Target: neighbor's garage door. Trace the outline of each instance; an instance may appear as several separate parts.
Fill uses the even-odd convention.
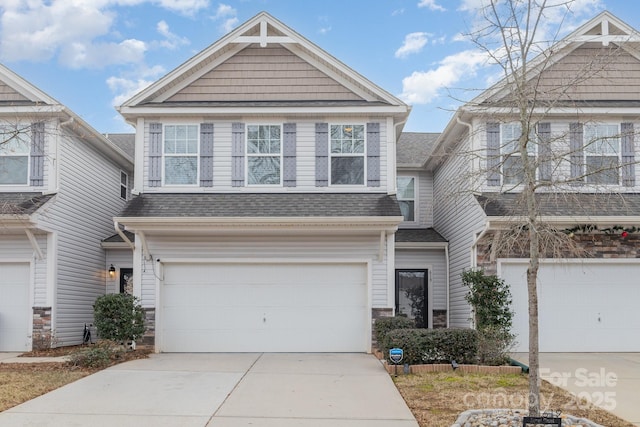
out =
[[[367,270],[365,264],[192,264],[165,264],[161,296],[160,326],[162,335],[160,345],[161,351],[169,352],[367,352],[369,315],[367,292]]]
[[[539,306],[539,332],[540,352],[640,352],[640,264],[628,263],[612,263],[592,262],[586,260],[567,263],[546,263],[541,265],[538,284]],[[501,268],[501,275],[511,286],[515,316],[513,327],[519,343],[516,351],[528,352],[528,311],[526,281],[526,264],[502,263]]]
[[[31,314],[31,310],[28,303],[29,267],[29,263],[4,263],[0,262],[0,351],[24,351],[29,350],[29,318]]]

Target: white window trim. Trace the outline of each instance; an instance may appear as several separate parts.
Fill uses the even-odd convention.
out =
[[[247,123],[245,126],[244,156],[245,178],[246,187],[265,187],[267,188],[282,187],[284,178],[283,176],[284,148],[284,127],[282,123]],[[249,153],[248,148],[249,130],[249,126],[276,126],[280,127],[280,150],[279,154],[263,153]],[[275,184],[249,184],[249,157],[278,157],[280,160],[279,183]]]
[[[591,175],[591,174],[586,175],[585,179],[586,183],[590,185],[620,186],[622,182],[621,172],[622,158],[622,139],[620,123],[614,122],[610,122],[604,123],[583,124],[583,135],[584,173],[586,174],[588,166],[587,160],[591,157],[610,157],[617,156],[618,162],[618,167],[615,171],[617,174],[617,183],[605,183],[589,181],[589,180],[598,174]],[[608,137],[617,139],[617,146],[616,153],[608,153],[592,151],[591,150],[594,146],[595,142],[602,138],[597,138],[592,141],[587,140],[588,136],[587,128],[592,127],[596,128],[602,126],[616,126],[615,137]],[[605,170],[599,173],[608,172]]]
[[[414,183],[414,195],[413,199],[401,199],[398,192],[397,194],[397,201],[414,201],[413,211],[413,215],[414,221],[407,221],[403,219],[403,224],[409,224],[414,225],[419,222],[418,213],[418,179],[416,175],[398,175],[396,179],[397,180],[401,178],[412,178]],[[397,181],[396,184],[397,187]]]
[[[24,129],[24,131],[18,132],[27,135],[27,152],[22,154],[4,154],[0,153],[1,157],[27,157],[27,164],[26,183],[0,183],[0,187],[6,189],[10,187],[17,187],[21,188],[30,186],[31,168],[31,128],[29,124],[24,123],[19,123],[16,127],[19,129]]]
[[[366,123],[354,122],[346,122],[344,123],[329,123],[328,132],[328,183],[329,187],[334,187],[343,189],[367,187],[368,178],[367,173],[367,129]],[[332,153],[331,136],[331,130],[332,126],[346,126],[348,125],[356,126],[359,125],[363,126],[364,132],[364,148],[363,153]],[[363,157],[363,184],[333,184],[332,179],[332,161],[333,157]]]
[[[129,199],[129,175],[125,172],[126,171],[120,170],[120,198],[126,201]],[[122,184],[122,180],[123,174],[126,179],[126,185]],[[123,199],[122,194],[122,189],[126,190],[125,191],[125,196]]]
[[[174,188],[185,187],[191,188],[194,187],[199,187],[200,177],[200,125],[197,123],[163,123],[162,128],[162,158],[161,162],[162,174],[162,186]],[[169,154],[169,157],[196,157],[196,178],[194,184],[166,184],[165,165],[165,160],[167,156],[165,152],[165,131],[167,126],[196,126],[197,131],[196,153],[180,154]]]

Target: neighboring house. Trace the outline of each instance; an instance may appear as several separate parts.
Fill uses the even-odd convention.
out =
[[[537,142],[529,153],[530,159],[539,159],[538,180],[566,182],[537,194],[541,215],[549,224],[573,237],[580,254],[561,250],[546,253],[539,272],[540,351],[640,351],[640,328],[638,280],[640,276],[640,200],[637,162],[640,88],[640,37],[636,31],[605,11],[576,30],[551,49],[550,63],[539,62],[544,55],[532,62],[530,81],[539,85],[538,102],[534,117]],[[434,177],[434,226],[449,242],[450,270],[450,326],[469,327],[471,314],[465,296],[467,289],[461,284],[461,274],[465,269],[480,267],[497,274],[511,285],[515,309],[514,331],[518,336],[517,350],[526,351],[528,344],[528,321],[526,281],[527,251],[514,247],[509,251],[498,248],[501,232],[524,212],[519,196],[521,173],[518,156],[510,142],[520,134],[516,113],[511,109],[510,94],[502,83],[498,83],[470,103],[459,109],[436,143],[426,168]],[[550,154],[567,153],[562,159],[555,159]],[[612,170],[609,165],[622,167]]]
[[[260,13],[119,107],[124,118],[136,128],[134,197],[115,219],[116,227],[135,234],[135,243],[124,234],[120,239],[133,249],[133,291],[147,311],[149,326],[146,342],[154,342],[156,351],[177,352],[242,351],[370,351],[372,318],[393,313],[395,298],[395,232],[403,219],[396,197],[396,145],[410,108],[266,13]],[[426,261],[436,260],[435,250],[444,254],[444,240],[430,235],[418,239],[438,242],[424,248]],[[417,226],[429,224],[431,217],[420,214]]]
[[[100,246],[100,239],[113,233],[113,216],[122,209],[129,195],[129,188],[122,188],[122,176],[133,178],[133,159],[64,106],[0,64],[0,278],[0,351],[28,351],[33,347],[81,344],[84,322],[92,323],[94,299],[105,292],[105,252]]]

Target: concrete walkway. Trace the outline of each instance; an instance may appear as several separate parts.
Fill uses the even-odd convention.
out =
[[[18,357],[23,353],[0,352],[0,363],[39,363],[64,362],[68,360],[68,356],[48,357]]]
[[[569,391],[579,397],[583,398],[640,427],[640,408],[638,396],[640,392],[640,353],[540,353],[540,360],[541,377],[553,384]],[[513,358],[528,365],[528,354],[516,353]],[[571,413],[571,408],[557,408],[553,407],[549,409],[560,409],[566,413]]]
[[[99,372],[6,411],[0,414],[0,426],[121,426],[186,426],[237,427],[251,425],[269,427],[329,427],[418,427],[416,421],[380,362],[371,355],[359,354],[157,354],[148,359],[127,362]]]

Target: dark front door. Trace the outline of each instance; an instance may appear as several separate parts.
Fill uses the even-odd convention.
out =
[[[120,293],[127,293],[132,294],[132,288],[133,278],[132,276],[133,272],[133,268],[120,268]]]
[[[396,315],[404,316],[415,320],[417,328],[428,328],[428,291],[427,285],[428,270],[415,270],[396,270],[395,305]]]

